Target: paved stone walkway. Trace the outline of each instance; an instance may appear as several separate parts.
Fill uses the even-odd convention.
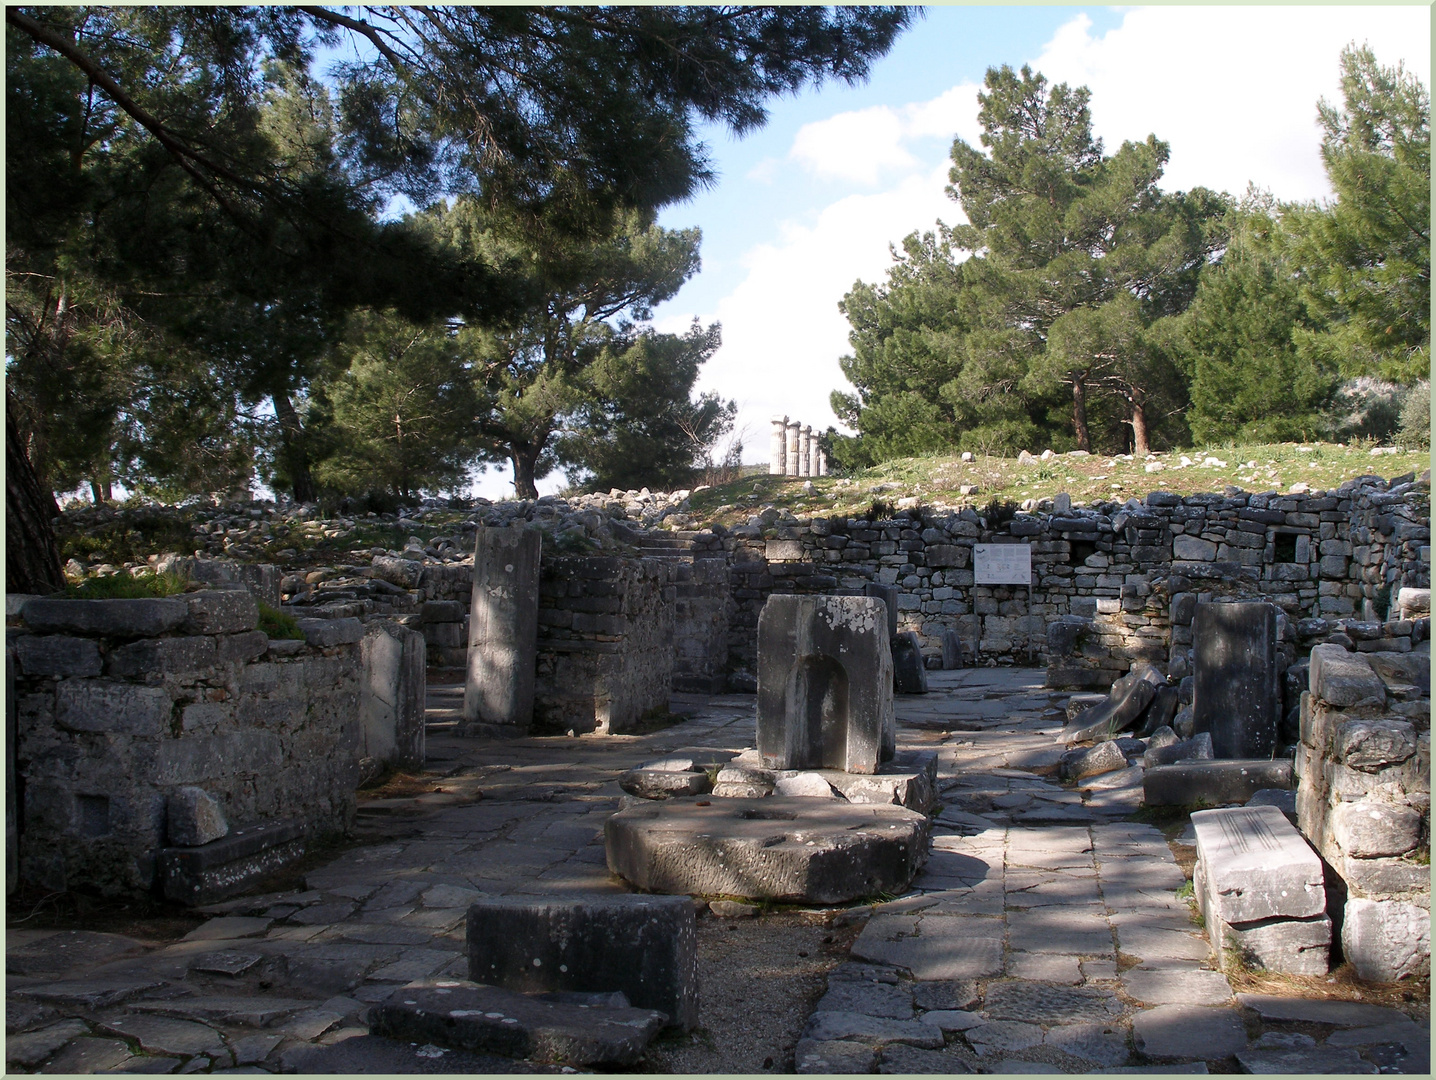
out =
[[[1208,1068],[1287,1072],[1429,1072],[1428,1028],[1393,1010],[1355,1003],[1233,997],[1227,978],[1208,968],[1208,946],[1179,893],[1185,880],[1159,830],[1126,820],[1140,804],[1140,769],[1094,778],[1088,787],[1065,788],[1051,778],[1066,695],[1045,692],[1038,671],[982,669],[932,674],[930,695],[899,698],[900,746],[937,750],[942,801],[930,860],[909,893],[888,903],[841,912],[836,919],[866,919],[848,961],[835,970],[795,1052],[799,1072],[1205,1072]],[[426,795],[366,803],[357,827],[365,842],[306,875],[304,891],[242,898],[205,909],[212,918],[181,942],[154,950],[114,934],[11,931],[7,936],[7,1063],[11,1072],[359,1071],[408,1072],[515,1071],[515,1062],[391,1043],[367,1036],[367,1008],[411,979],[467,975],[463,953],[465,908],[476,895],[622,891],[604,867],[602,823],[622,802],[616,776],[641,761],[677,754],[718,763],[754,743],[752,696],[675,696],[674,709],[692,718],[651,735],[482,741],[447,735],[461,690],[435,686],[430,693],[430,767],[442,776]]]

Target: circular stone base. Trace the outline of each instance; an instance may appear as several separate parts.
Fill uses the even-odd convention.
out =
[[[758,799],[732,798],[701,805],[686,800],[634,807],[611,816],[604,827],[608,868],[636,887],[655,893],[730,896],[788,902],[830,904],[904,890],[926,860],[930,825],[925,815],[893,805],[854,805],[833,800],[777,796]]]

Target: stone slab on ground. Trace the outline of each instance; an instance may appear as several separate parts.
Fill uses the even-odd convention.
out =
[[[1151,1006],[1175,1004],[1202,1005],[1225,1005],[1231,1002],[1231,988],[1225,976],[1219,972],[1198,969],[1161,967],[1145,968],[1139,966],[1126,971],[1120,975],[1124,991],[1130,997]]]
[[[283,1052],[281,1060],[284,1071],[308,1075],[479,1074],[552,1073],[559,1071],[559,1067],[540,1065],[495,1055],[453,1049],[372,1035],[358,1036],[325,1046],[299,1045]]]
[[[903,1075],[943,1075],[964,1074],[972,1071],[968,1064],[954,1053],[935,1050],[925,1050],[903,1044],[889,1044],[881,1049],[879,1071],[884,1074]]]
[[[1295,788],[1295,780],[1290,760],[1241,759],[1192,761],[1148,768],[1143,778],[1144,801],[1147,806],[1178,806],[1243,804],[1258,791],[1267,788]]]
[[[467,914],[467,950],[470,978],[513,991],[623,992],[635,1006],[664,1012],[672,1025],[687,1030],[698,1021],[697,949],[694,908],[687,897],[619,895],[566,898],[485,897],[472,903]]]
[[[1002,926],[999,920],[949,916],[938,917],[876,916],[869,920],[853,946],[852,955],[860,959],[907,969],[918,980],[964,980],[982,978],[997,974],[1002,970],[1003,954]]]
[[[834,1075],[868,1074],[873,1071],[877,1055],[877,1047],[866,1043],[835,1040],[824,1041],[800,1038],[795,1050],[795,1071],[799,1074]]]
[[[989,983],[982,1012],[989,1018],[1015,1020],[1051,1025],[1116,1019],[1128,1011],[1113,991],[1089,987],[1061,987],[1023,980],[1012,980]]]
[[[803,1032],[803,1038],[818,1041],[844,1041],[853,1040],[882,1045],[895,1042],[931,1049],[943,1047],[944,1041],[941,1030],[931,1025],[912,1020],[900,1020],[870,1016],[862,1013],[845,1011],[816,1011],[811,1015]]]
[[[150,948],[143,942],[126,936],[104,932],[66,930],[44,936],[6,949],[6,970],[8,975],[51,977],[143,952]]]
[[[512,1057],[578,1065],[622,1065],[635,1063],[668,1020],[664,1014],[649,1009],[583,1006],[546,1000],[496,987],[458,981],[405,986],[370,1011],[373,1032],[394,1039]]]
[[[731,896],[805,903],[839,903],[885,893],[901,894],[926,859],[929,827],[926,816],[898,806],[855,805],[829,800],[774,796],[770,798],[713,800],[712,805],[656,803],[620,811],[605,822],[605,847],[609,869],[639,888],[652,892]]]
[[[1245,1072],[1251,1074],[1341,1074],[1345,1075],[1374,1074],[1379,1071],[1375,1065],[1363,1059],[1355,1050],[1330,1048],[1324,1046],[1301,1049],[1246,1049],[1237,1052],[1236,1057]]]
[[[1331,999],[1318,999],[1247,993],[1239,993],[1237,999],[1241,1006],[1252,1009],[1265,1021],[1294,1021],[1334,1025],[1338,1027],[1361,1027],[1397,1023],[1408,1020],[1405,1014],[1395,1009],[1363,1002]]]
[[[618,783],[623,790],[638,797],[655,800],[704,794],[712,790],[712,783],[704,771],[682,771],[650,768],[630,770],[619,777]]]
[[[1184,1058],[1215,1062],[1226,1058],[1247,1046],[1246,1031],[1239,1011],[1235,1008],[1174,1004],[1161,1006],[1137,1014],[1133,1021],[1134,1045],[1138,1051],[1154,1059]]]

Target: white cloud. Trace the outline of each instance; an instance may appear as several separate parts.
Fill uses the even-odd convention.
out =
[[[756,461],[766,455],[769,416],[782,413],[823,429],[837,420],[827,404],[831,390],[845,385],[837,360],[849,351],[846,319],[837,311],[837,303],[857,280],[879,281],[891,263],[889,247],[914,230],[931,230],[938,218],[950,222],[958,218],[957,207],[943,193],[948,168],[946,161],[910,174],[882,193],[845,196],[822,208],[811,225],[785,223],[776,239],[750,249],[745,259],[747,277],[702,320],[722,322],[724,344],[703,369],[700,386],[738,400],[740,414],[735,429],[747,432],[745,458]],[[660,329],[681,333],[692,316],[686,313],[661,320]]]
[[[1318,153],[1317,98],[1339,101],[1338,57],[1349,41],[1368,41],[1384,65],[1401,60],[1430,86],[1430,12],[1424,7],[1292,7],[1149,8],[1128,10],[1120,26],[1094,38],[1090,18],[1079,13],[1062,26],[1031,64],[1051,81],[1091,87],[1093,124],[1109,151],[1153,132],[1173,148],[1163,185],[1172,190],[1203,186],[1240,195],[1251,180],[1285,200],[1330,196]],[[958,209],[943,193],[948,166],[944,144],[956,133],[977,146],[977,85],[966,82],[930,100],[840,113],[799,129],[787,161],[821,178],[879,191],[835,197],[799,222],[781,222],[746,254],[747,277],[703,318],[723,323],[724,345],[704,369],[701,384],[739,402],[738,430],[747,432],[745,460],[766,460],[769,415],[783,413],[822,428],[836,421],[827,404],[832,389],[846,386],[836,361],[848,351],[847,324],[835,305],[856,280],[879,281],[890,264],[888,246],[914,230],[961,219]],[[785,162],[771,161],[753,178],[782,185]],[[681,333],[693,315],[665,317],[663,328]]]
[[[930,100],[897,107],[881,106],[846,112],[804,125],[797,133],[788,156],[820,178],[846,180],[870,186],[877,184],[881,175],[921,167],[922,163],[903,144],[915,139],[934,137],[950,140],[956,133],[974,144],[979,134],[975,84],[963,83]],[[772,172],[765,172],[761,178],[769,181]]]
[[[851,180],[870,185],[877,183],[881,170],[911,167],[917,162],[902,145],[904,134],[902,118],[887,105],[862,110],[840,113],[824,120],[806,124],[797,133],[788,157],[801,163],[820,178]]]
[[[1285,199],[1313,199],[1331,196],[1320,162],[1316,104],[1319,97],[1340,102],[1339,54],[1350,41],[1368,42],[1384,65],[1401,60],[1430,86],[1430,9],[1423,7],[1201,7],[1158,7],[1130,10],[1119,27],[1093,38],[1088,17],[1079,14],[1062,27],[1031,65],[1053,81],[1091,87],[1093,125],[1111,153],[1125,140],[1143,140],[1150,132],[1170,144],[1172,154],[1162,185],[1172,191],[1200,185],[1241,195],[1249,180]]]

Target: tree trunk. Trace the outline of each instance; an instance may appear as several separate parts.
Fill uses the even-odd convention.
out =
[[[1143,401],[1138,398],[1134,398],[1131,404],[1131,423],[1133,438],[1133,456],[1145,456],[1150,452],[1148,428]]]
[[[279,426],[282,446],[281,456],[290,477],[293,496],[296,502],[314,502],[319,495],[312,475],[302,423],[286,391],[278,391],[271,395]]]
[[[7,434],[6,485],[7,489],[7,591],[13,593],[33,593],[46,594],[63,589],[65,584],[58,546],[52,523],[59,511],[53,496],[38,477],[24,448],[24,442],[14,424],[14,406],[7,396],[6,422]]]
[[[1076,378],[1072,382],[1074,410],[1074,426],[1079,450],[1091,452],[1090,436],[1088,427],[1085,398],[1086,392],[1084,381],[1080,378]]]
[[[514,471],[514,483],[516,496],[521,499],[538,499],[535,480],[536,465],[540,450],[526,444],[510,443],[510,456]]]

